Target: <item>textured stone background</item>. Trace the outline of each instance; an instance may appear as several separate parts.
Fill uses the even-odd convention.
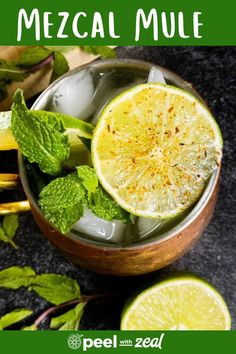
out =
[[[236,61],[236,47],[122,47],[117,49],[118,57],[123,58],[132,58],[146,60],[166,67],[177,73],[187,81],[191,82],[208,103],[222,130],[224,141],[224,154],[220,193],[215,213],[209,226],[196,246],[181,259],[165,269],[145,276],[125,278],[119,278],[108,276],[102,276],[77,267],[62,257],[44,237],[36,225],[30,213],[21,216],[21,224],[15,240],[19,246],[17,252],[6,244],[0,243],[0,269],[15,265],[30,265],[38,272],[54,272],[70,276],[78,280],[84,293],[88,294],[92,293],[116,291],[120,292],[124,291],[126,295],[99,301],[89,304],[82,321],[81,326],[85,329],[119,329],[120,313],[127,295],[140,286],[147,282],[156,278],[161,274],[175,270],[190,271],[202,276],[212,283],[221,293],[227,301],[233,320],[233,328],[236,329],[236,173],[235,157],[236,153],[236,99],[235,95],[236,83],[235,71]],[[0,289],[0,315],[19,307],[27,307],[33,309],[37,315],[49,305],[33,293],[29,293],[23,289],[15,291]],[[16,167],[15,160],[15,154],[11,152],[7,154],[0,154],[0,170],[5,171],[14,171]],[[3,192],[0,201],[14,199],[14,194]]]

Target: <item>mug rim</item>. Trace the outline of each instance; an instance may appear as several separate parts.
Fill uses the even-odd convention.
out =
[[[61,233],[53,224],[48,221],[41,211],[37,203],[29,184],[23,156],[18,149],[18,163],[21,182],[24,190],[30,203],[40,216],[48,224],[50,228],[56,230],[60,237],[68,237],[73,241],[87,245],[93,248],[110,251],[122,249],[123,250],[136,250],[162,243],[178,235],[194,221],[204,209],[215,190],[219,178],[221,165],[217,166],[213,172],[201,196],[196,204],[187,216],[176,225],[168,230],[159,235],[129,244],[119,244],[103,241],[94,240],[89,238],[86,238],[72,232],[70,232],[66,235]],[[145,61],[130,59],[110,59],[106,60],[98,60],[75,68],[59,78],[46,88],[40,95],[30,109],[39,109],[47,103],[47,99],[50,95],[63,80],[86,68],[99,68],[130,67],[138,69],[147,70],[154,66],[161,70],[167,80],[170,80],[175,82],[182,88],[193,94],[198,99],[209,109],[204,100],[193,87],[191,83],[189,83],[173,72],[161,66]]]

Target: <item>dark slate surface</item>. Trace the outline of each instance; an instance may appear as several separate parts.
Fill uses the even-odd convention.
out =
[[[227,301],[233,320],[233,328],[236,329],[236,169],[235,159],[236,153],[236,101],[235,94],[236,82],[235,77],[236,47],[124,47],[117,50],[119,58],[131,58],[147,60],[166,67],[176,72],[186,80],[192,83],[199,92],[207,101],[222,129],[225,144],[220,193],[218,202],[214,216],[209,226],[196,246],[181,259],[163,270],[145,276],[125,278],[102,276],[77,267],[67,260],[63,258],[45,238],[36,225],[30,213],[21,216],[21,225],[15,239],[20,248],[16,251],[7,245],[0,242],[0,269],[15,265],[30,265],[38,272],[55,272],[68,275],[78,280],[84,294],[115,291],[120,292],[124,291],[126,295],[120,295],[116,297],[91,303],[88,307],[82,321],[82,329],[119,329],[120,313],[127,295],[138,287],[155,278],[164,272],[169,272],[174,270],[189,271],[204,277],[218,289]],[[0,315],[19,307],[27,307],[33,309],[37,315],[49,305],[33,293],[29,293],[23,289],[16,291],[0,289]],[[10,171],[14,170],[14,153],[0,155],[0,162],[1,170]],[[14,195],[3,193],[0,200],[13,199]]]

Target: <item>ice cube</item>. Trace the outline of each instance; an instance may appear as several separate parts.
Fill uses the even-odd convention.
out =
[[[96,125],[100,115],[105,106],[113,99],[119,95],[126,90],[127,90],[139,84],[143,83],[143,79],[139,78],[119,87],[117,87],[117,81],[116,83],[117,78],[115,77],[113,72],[109,73],[105,73],[100,80],[97,87],[96,92],[93,99],[97,106],[97,110],[95,115],[93,117],[91,123],[94,125]]]
[[[161,227],[162,221],[160,220],[154,219],[140,218],[139,218],[138,217],[136,226],[137,224],[138,237],[140,238],[144,238],[148,236],[154,231],[155,231]]]
[[[110,222],[100,218],[95,215],[89,210],[85,210],[84,216],[75,224],[73,229],[78,232],[89,236],[94,239],[102,241],[109,240],[112,242],[118,243],[122,242],[122,239],[126,225],[118,221]]]
[[[88,118],[94,113],[96,108],[91,102],[93,98],[95,90],[93,78],[90,71],[86,69],[74,74],[64,78],[57,86],[47,110],[59,112],[73,116],[84,120]]]
[[[147,81],[149,83],[159,83],[166,84],[166,83],[163,73],[158,69],[156,69],[158,68],[154,66],[150,69]]]

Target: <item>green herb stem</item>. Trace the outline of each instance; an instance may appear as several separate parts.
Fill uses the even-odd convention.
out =
[[[55,55],[51,54],[46,58],[44,59],[40,62],[36,64],[31,67],[30,67],[25,70],[27,73],[31,73],[39,70],[50,63],[54,60],[54,56]]]
[[[18,247],[14,241],[12,240],[7,241],[9,242],[14,249],[18,249]]]
[[[39,326],[41,322],[42,322],[51,314],[67,307],[71,306],[76,305],[83,302],[87,303],[91,301],[93,301],[104,298],[109,297],[117,296],[117,293],[103,293],[105,294],[85,295],[84,295],[77,299],[71,300],[69,301],[56,306],[53,306],[44,311],[35,321],[33,325],[37,327]]]

